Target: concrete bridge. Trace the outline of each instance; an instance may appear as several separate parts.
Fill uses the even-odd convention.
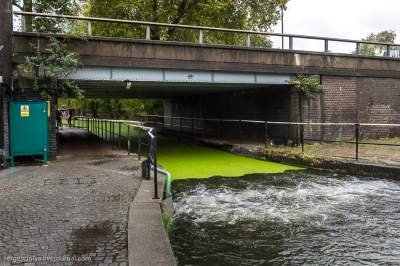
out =
[[[256,32],[242,30],[222,29],[185,25],[174,25],[150,22],[143,22],[17,12],[21,15],[29,15],[83,20],[88,23],[88,37],[79,38],[62,35],[51,35],[58,38],[65,39],[71,50],[79,54],[82,65],[76,73],[68,78],[76,80],[89,98],[164,98],[164,115],[218,118],[293,121],[299,120],[317,122],[358,122],[400,123],[400,59],[389,57],[392,48],[400,47],[395,44],[379,43],[311,36]],[[6,81],[14,67],[35,52],[30,43],[39,44],[40,50],[44,53],[50,35],[44,33],[12,32],[11,22],[0,25],[2,35],[1,44],[8,48],[0,56],[4,63],[0,68],[0,73]],[[125,23],[146,26],[146,37],[140,40],[91,36],[91,23],[100,22]],[[177,27],[199,30],[199,43],[174,42],[151,40],[149,28],[154,26]],[[290,84],[290,80],[297,74],[317,75],[324,90],[312,97],[302,100]],[[247,36],[246,46],[233,46],[205,44],[203,40],[204,31],[216,31],[241,33]],[[276,49],[251,47],[250,36],[256,34],[281,37],[289,40],[288,49]],[[325,48],[322,52],[294,50],[295,39],[310,39],[323,42]],[[354,43],[355,54],[331,53],[328,45],[334,42]],[[35,97],[29,93],[29,84],[20,79],[13,82],[14,93],[18,99]],[[382,56],[367,56],[359,54],[360,45],[377,45],[386,47],[386,53]],[[351,136],[352,132],[342,131],[338,133],[326,132],[320,128],[306,134],[322,137],[333,138]]]

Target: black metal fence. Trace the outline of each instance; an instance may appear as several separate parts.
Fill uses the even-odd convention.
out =
[[[127,149],[129,156],[133,151],[132,147],[135,146],[135,140],[137,147],[136,152],[140,162],[144,154],[146,156],[146,160],[142,162],[142,174],[144,178],[149,179],[153,171],[154,189],[154,199],[159,199],[158,190],[158,179],[157,156],[157,137],[155,128],[151,127],[147,127],[136,121],[126,120],[114,120],[93,118],[84,116],[75,116],[72,120],[72,127],[85,129],[90,133],[98,137],[99,141],[105,141],[113,146],[115,146]]]
[[[138,116],[134,119],[145,125],[156,127],[161,131],[188,135],[203,138],[213,139],[223,141],[228,141],[234,144],[251,144],[261,145],[268,147],[269,145],[282,144],[301,147],[301,151],[304,152],[305,144],[320,143],[327,143],[350,144],[354,145],[354,150],[352,158],[358,161],[360,158],[360,145],[366,145],[396,147],[400,147],[400,142],[390,142],[390,138],[400,137],[400,124],[356,123],[326,123],[263,121],[257,120],[224,119],[171,116],[148,115],[146,116]],[[382,140],[382,137],[387,137],[387,140]],[[345,155],[337,157],[347,157]]]

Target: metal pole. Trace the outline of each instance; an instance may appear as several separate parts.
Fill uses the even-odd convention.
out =
[[[265,124],[265,148],[269,147],[268,146],[268,122],[266,119]]]
[[[303,154],[304,152],[304,126],[302,123],[301,128],[301,133],[300,131],[301,137],[301,144]]]
[[[192,120],[191,123],[192,121],[191,126],[192,136],[194,133],[194,118],[190,119]]]
[[[241,145],[243,141],[243,138],[242,133],[243,135],[242,128],[242,120],[239,120],[239,141]]]
[[[293,50],[293,37],[291,37],[293,36],[289,37],[289,50]]]
[[[128,124],[128,134],[127,139],[128,151],[128,155],[132,154],[131,153],[131,128]]]
[[[284,34],[284,8],[282,4],[281,7],[281,33]],[[282,49],[284,49],[284,36],[282,36]]]
[[[359,128],[360,124],[358,123],[356,123],[355,125],[355,129],[356,145],[356,161],[358,161],[359,157]]]
[[[118,146],[121,147],[121,122],[118,122]]]
[[[146,26],[146,40],[151,40],[151,31],[150,26]]]
[[[153,142],[152,147],[153,159],[153,163],[154,187],[154,198],[156,199],[160,198],[158,196],[158,182],[157,169],[157,165],[156,144],[156,140],[155,136],[152,140]]]
[[[199,30],[199,44],[202,44],[203,42],[203,30]]]
[[[141,161],[141,133],[139,129],[138,134],[138,161]]]

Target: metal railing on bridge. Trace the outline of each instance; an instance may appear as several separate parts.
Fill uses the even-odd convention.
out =
[[[341,53],[357,55],[379,56],[384,57],[394,57],[399,58],[400,44],[370,41],[339,38],[317,36],[293,34],[287,34],[268,32],[248,30],[224,28],[189,25],[165,23],[144,21],[104,18],[66,15],[16,11],[12,12],[18,16],[27,16],[38,17],[56,20],[86,21],[87,36],[94,36],[92,23],[108,23],[133,25],[139,27],[145,27],[143,38],[138,39],[152,40],[151,31],[155,28],[171,28],[198,31],[197,38],[197,43],[201,44],[206,43],[211,44],[206,38],[208,32],[214,32],[240,34],[244,36],[244,44],[247,48],[252,46],[252,36],[263,36],[267,38],[279,38],[283,40],[281,47],[273,47],[281,49],[290,50],[316,51],[311,49],[295,48],[296,40],[307,40],[318,41],[322,48],[316,52],[330,53],[334,53],[339,44],[343,47],[351,43],[352,47],[342,48],[337,53]],[[287,49],[283,46],[287,42]],[[367,54],[363,50],[369,50]],[[362,49],[366,46],[369,49]],[[370,53],[372,48],[373,54]],[[341,51],[346,49],[346,52]]]

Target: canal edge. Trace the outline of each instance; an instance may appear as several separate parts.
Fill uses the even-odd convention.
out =
[[[139,266],[146,265],[160,265],[173,266],[177,265],[167,233],[164,226],[162,216],[163,202],[162,198],[158,199],[153,199],[154,191],[154,180],[150,180],[142,179],[140,186],[133,200],[130,204],[129,210],[128,227],[128,257],[129,265],[135,265]],[[159,195],[163,195],[165,183],[165,178],[159,178],[158,185]]]

